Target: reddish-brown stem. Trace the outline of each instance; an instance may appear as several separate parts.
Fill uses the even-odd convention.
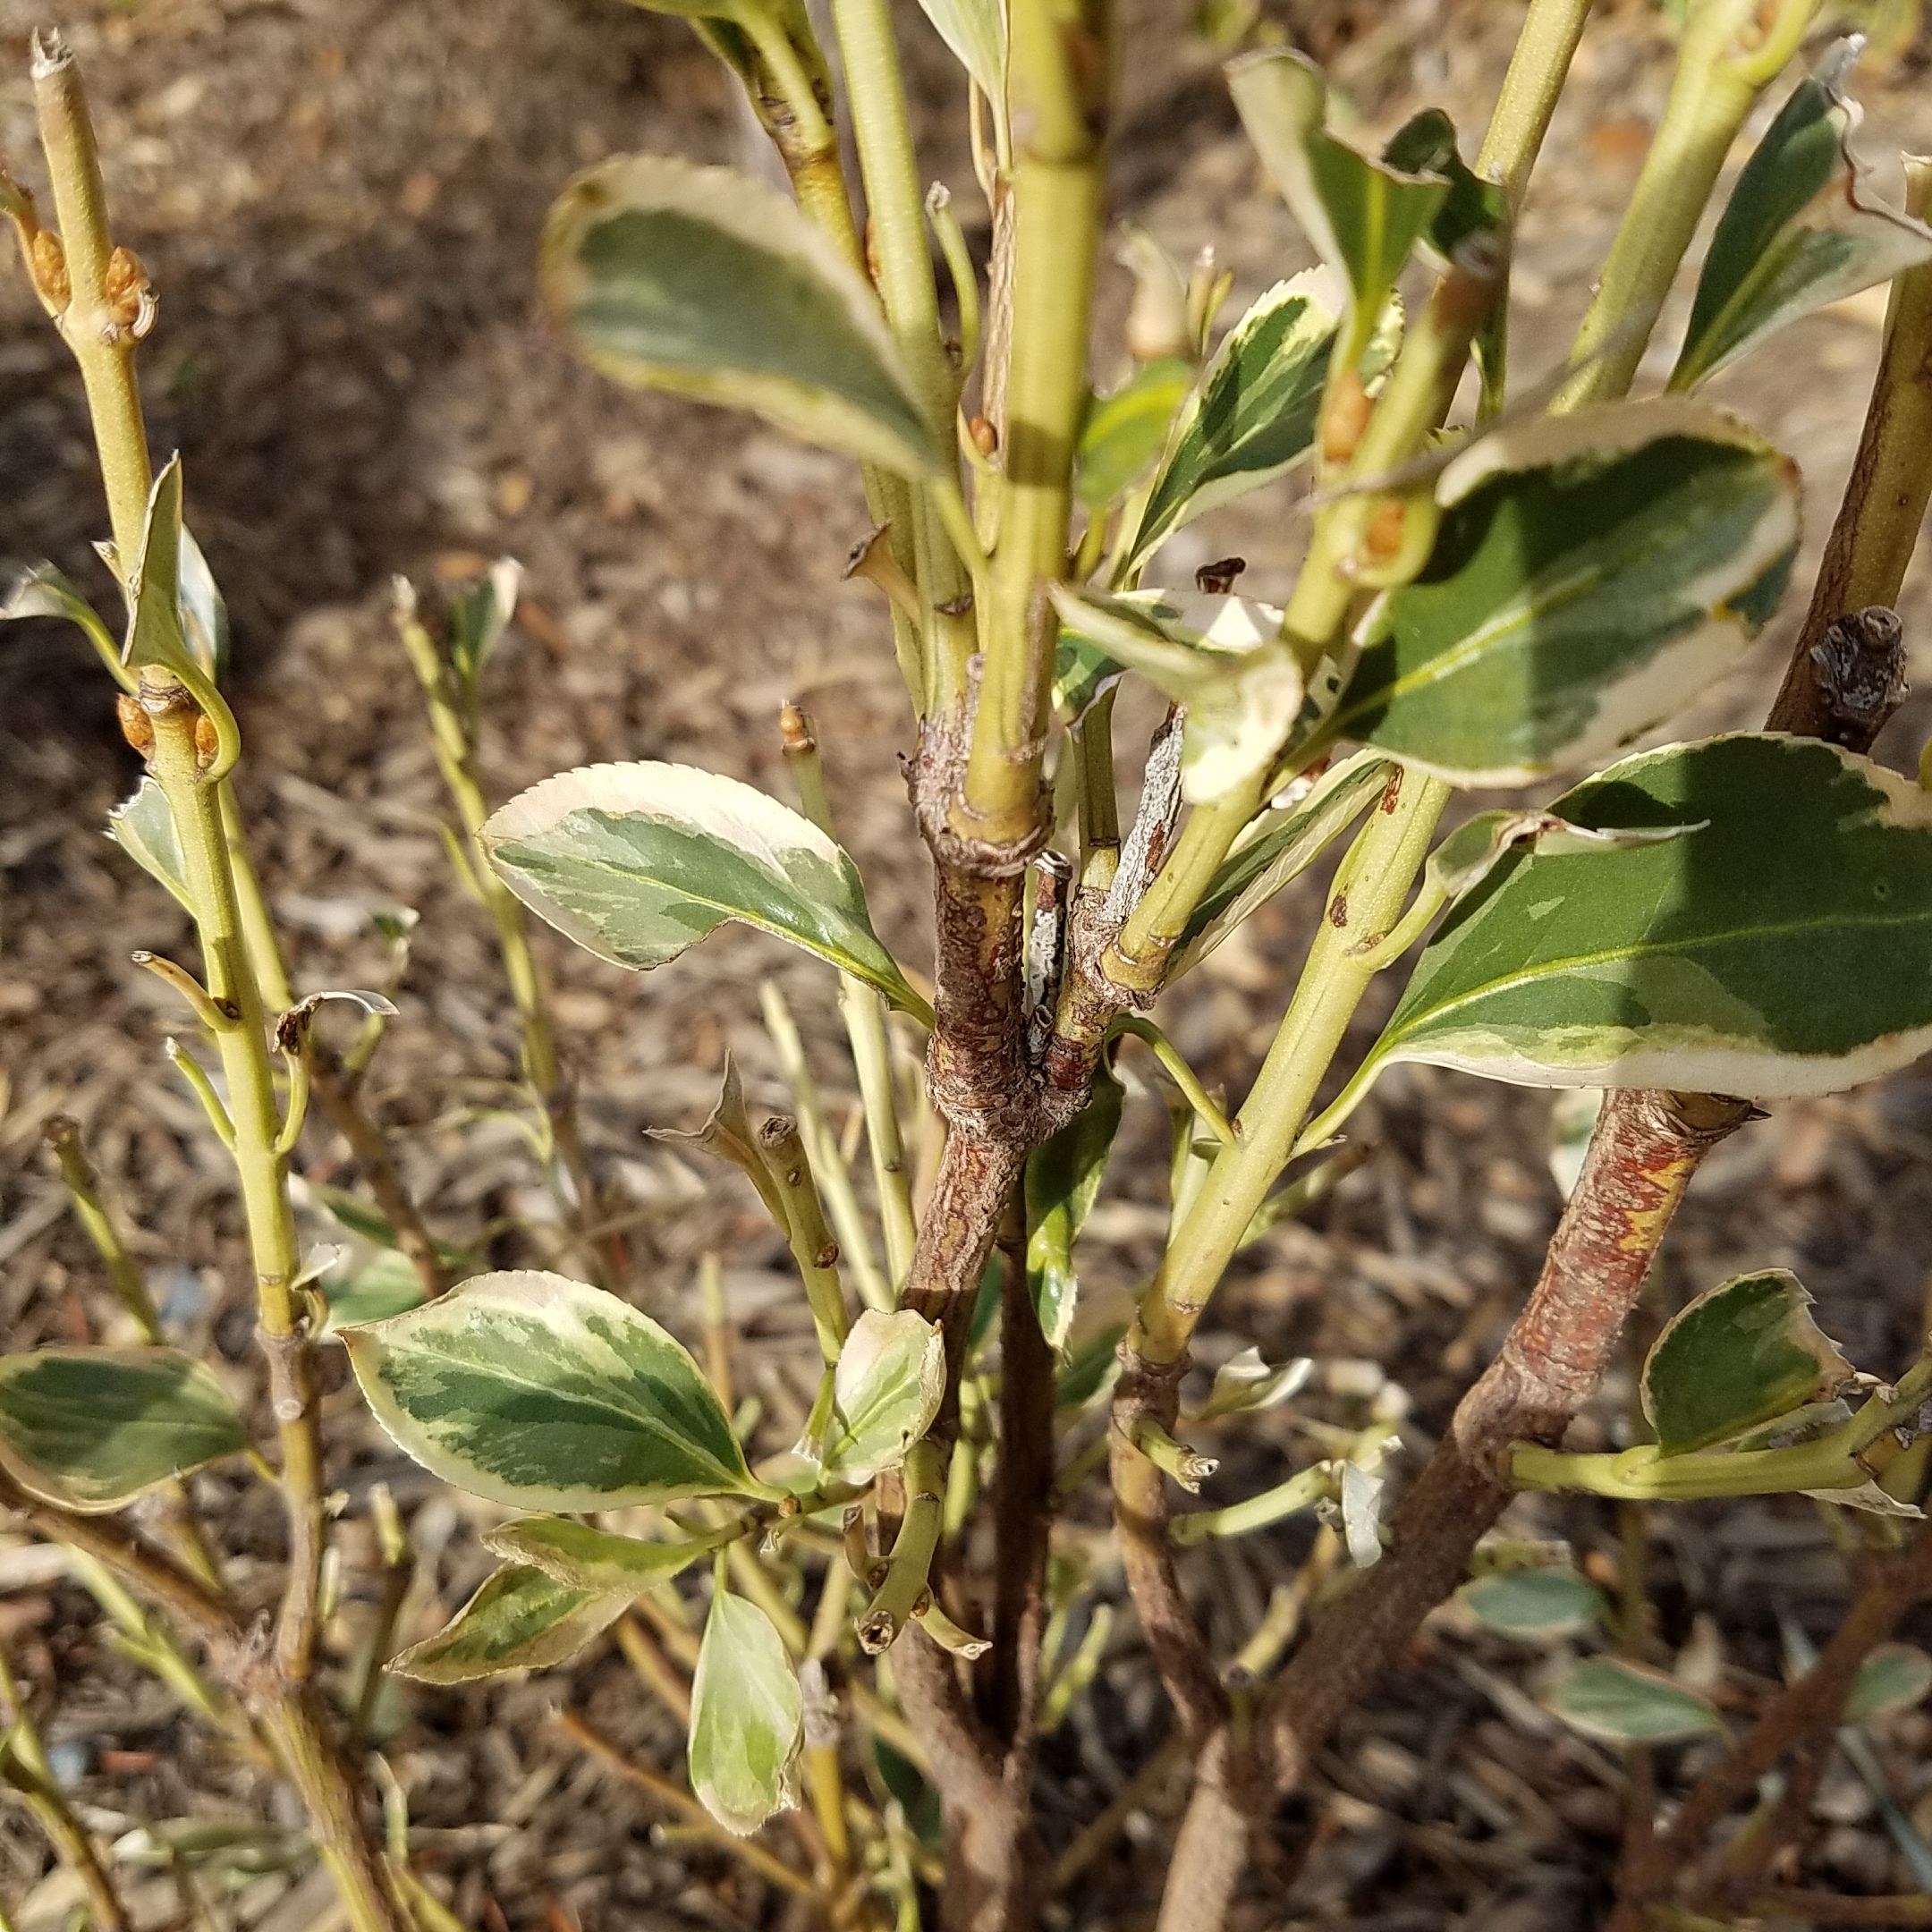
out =
[[[1054,1461],[1054,1362],[1033,1304],[1026,1266],[1024,1215],[1016,1194],[999,1237],[1002,1279],[1000,1450],[994,1499],[996,1566],[992,1627],[993,1650],[987,1714],[995,1735],[1030,1755],[1038,1699]]]
[[[1643,1858],[1632,1861],[1623,1875],[1619,1905],[1609,1932],[1636,1932],[1648,1924],[1647,1906],[1665,1896],[1696,1861],[1710,1832],[1731,1809],[1755,1792],[1758,1780],[1801,1740],[1837,1724],[1859,1668],[1876,1645],[1887,1640],[1906,1612],[1932,1593],[1932,1525],[1923,1525],[1854,1602],[1846,1618],[1810,1669],[1772,1703],[1741,1742],[1699,1780],[1667,1829],[1660,1833]]]

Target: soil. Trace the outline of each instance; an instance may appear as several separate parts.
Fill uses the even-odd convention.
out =
[[[486,923],[451,877],[436,830],[445,808],[414,685],[388,624],[392,574],[446,587],[507,552],[526,566],[523,617],[488,674],[483,754],[493,796],[599,758],[668,758],[733,773],[785,796],[774,717],[793,698],[818,716],[836,809],[888,944],[924,964],[927,884],[896,761],[911,737],[879,606],[840,571],[866,513],[851,466],[740,418],[612,388],[572,362],[535,318],[531,262],[544,209],[575,168],[634,146],[765,166],[719,72],[678,22],[603,0],[137,0],[116,5],[64,8],[94,97],[118,233],[152,272],[163,305],[142,362],[154,448],[183,452],[191,517],[232,607],[244,815],[303,990],[382,982],[369,910],[402,903],[422,916],[372,1091],[435,1228],[509,1267],[550,1258],[555,1210],[511,1123],[518,1035]],[[244,1256],[225,1157],[159,1050],[182,1015],[130,949],[188,956],[182,917],[100,835],[106,811],[137,779],[103,676],[77,632],[41,622],[0,631],[0,1329],[10,1350],[113,1335],[115,1310],[38,1143],[51,1114],[77,1116],[176,1333],[258,1401]],[[1557,1214],[1549,1097],[1421,1070],[1389,1075],[1355,1123],[1375,1157],[1304,1222],[1283,1225],[1230,1275],[1199,1353],[1207,1368],[1246,1344],[1322,1363],[1317,1395],[1224,1436],[1222,1500],[1281,1478],[1393,1379],[1405,1481],[1521,1301]],[[1622,1762],[1564,1732],[1533,1702],[1553,1657],[1481,1636],[1445,1612],[1338,1737],[1258,1856],[1236,1924],[1554,1932],[1596,1922],[1622,1824]],[[738,1179],[640,1137],[702,1120],[729,1047],[759,1108],[788,1105],[757,996],[773,976],[796,1011],[835,1120],[855,1089],[826,972],[741,931],[646,979],[538,936],[596,1172],[628,1206],[634,1294],[695,1341],[697,1258],[724,1253],[741,1385],[766,1403],[767,1449],[791,1439],[809,1394],[810,1329],[782,1249]],[[608,1645],[564,1671],[455,1692],[394,1686],[378,1718],[423,1870],[466,1926],[646,1928],[787,1923],[784,1900],[588,1760],[548,1720],[565,1706],[678,1775],[679,1732]],[[1744,1267],[1793,1267],[1859,1366],[1895,1373],[1921,1336],[1932,1243],[1932,1084],[1915,1072],[1835,1100],[1779,1106],[1710,1162],[1671,1239],[1661,1308]],[[175,1818],[297,1819],[266,1781],[225,1764],[151,1681],[120,1661],[89,1598],[23,1534],[0,1522],[0,1627],[80,1817],[103,1840]],[[1212,52],[1175,8],[1138,5],[1114,197],[1182,260],[1210,241],[1236,276],[1230,314],[1310,257],[1238,133]],[[1532,375],[1561,355],[1668,87],[1669,30],[1658,14],[1625,4],[1592,24],[1521,228],[1514,355]],[[1746,1712],[1779,1672],[1777,1613],[1828,1631],[1846,1598],[1844,1566],[1812,1505],[1794,1500],[1653,1513],[1648,1565],[1660,1663],[1685,1654],[1730,1708]],[[91,542],[105,523],[77,378],[12,265],[0,275],[0,560],[54,559],[109,604]],[[1377,131],[1426,100],[1481,124],[1520,10],[1419,0],[1389,9],[1299,0],[1281,18]],[[433,1631],[488,1570],[476,1534],[502,1513],[439,1490],[379,1437],[332,1355],[328,1415],[345,1566],[331,1669],[348,1684],[379,1592],[367,1498],[386,1480],[409,1514],[420,1564],[403,1635]],[[1046,1747],[1040,1824],[1056,1854],[1158,1748],[1167,1712],[1138,1644],[1093,1493],[1074,1510],[1065,1547],[1116,1621],[1094,1687]],[[1801,463],[1814,558],[1856,440],[1883,305],[1863,298],[1796,326],[1716,390]],[[1288,893],[1168,1002],[1162,1020],[1206,1078],[1240,1094],[1271,1038],[1318,900]],[[1084,1327],[1102,1321],[1159,1251],[1166,1127],[1147,1078],[1083,1253]],[[1055,1913],[1068,1927],[1148,1924],[1182,1792],[1156,1790]],[[1294,1524],[1200,1552],[1191,1572],[1219,1655],[1237,1650],[1310,1541]],[[1261,493],[1176,538],[1160,574],[1238,552],[1254,595],[1283,591],[1303,538],[1292,484]],[[1842,1764],[1825,1783],[1805,1882],[1845,1892],[1911,1889],[1866,1791]],[[925,162],[976,209],[948,57],[910,7],[904,31]],[[251,1603],[272,1596],[281,1532],[272,1496],[217,1472],[196,1488]],[[30,1821],[0,1810],[0,1898],[21,1928],[63,1924],[68,1899]],[[1761,718],[1794,622],[1788,607],[1741,674],[1690,705],[1664,736],[1690,736]],[[334,1924],[326,1887],[297,1868],[253,1877],[216,1921],[284,1932]],[[1860,80],[1872,158],[1932,144],[1918,70],[1899,63]],[[1614,1578],[1619,1525],[1607,1507],[1526,1498],[1509,1521]],[[37,182],[21,0],[0,0],[0,156]],[[1894,1794],[1932,1836],[1932,1720],[1908,1712],[1877,1734]],[[1109,268],[1097,326],[1097,369],[1117,372],[1127,275]],[[1917,682],[1932,685],[1924,572],[1902,599]],[[172,1879],[134,1876],[140,1924],[185,1923]],[[1879,749],[1910,765],[1932,715],[1911,699]],[[311,1181],[354,1175],[318,1126],[300,1156]],[[1578,1439],[1613,1440],[1628,1378],[1580,1423]],[[1659,1754],[1666,1791],[1696,1770],[1693,1745]]]

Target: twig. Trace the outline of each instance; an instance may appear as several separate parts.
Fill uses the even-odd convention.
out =
[[[1738,1904],[1750,1915],[1832,1923],[1892,1927],[1932,1924],[1932,1894],[1921,1893],[1888,1896],[1858,1896],[1796,1887],[1753,1885],[1738,1890]]]

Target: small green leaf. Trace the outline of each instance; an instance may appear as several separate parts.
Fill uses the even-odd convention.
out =
[[[1454,1600],[1474,1621],[1490,1631],[1508,1637],[1539,1641],[1570,1636],[1601,1624],[1606,1606],[1602,1594],[1585,1579],[1570,1571],[1529,1569],[1497,1572],[1475,1579],[1457,1591]]]
[[[181,462],[177,454],[156,476],[149,494],[140,555],[129,583],[134,608],[123,653],[123,666],[133,672],[149,665],[170,672],[193,686],[201,678],[201,667],[191,652],[183,631],[180,572],[182,547]]]
[[[406,1453],[458,1488],[514,1507],[572,1513],[612,1509],[699,1495],[766,1493],[750,1475],[724,1411],[689,1352],[663,1328],[613,1295],[560,1275],[531,1271],[482,1275],[410,1313],[342,1331],[354,1372],[376,1418]]]
[[[1334,765],[1298,794],[1292,791],[1249,823],[1191,914],[1170,980],[1208,955],[1232,931],[1305,869],[1385,792],[1396,764],[1378,752],[1363,750]]]
[[[85,1513],[117,1509],[145,1490],[249,1447],[248,1436],[223,1386],[209,1368],[182,1352],[166,1347],[97,1348],[55,1347],[0,1357],[0,1464],[30,1495]]]
[[[0,621],[22,620],[34,617],[56,617],[74,623],[89,640],[106,668],[123,688],[131,691],[135,681],[122,665],[120,647],[78,586],[51,564],[41,564],[15,580],[0,612]]]
[[[1063,625],[1148,680],[1184,708],[1182,795],[1193,804],[1214,801],[1255,774],[1274,757],[1302,708],[1303,681],[1293,654],[1280,639],[1281,611],[1239,597],[1160,591],[1107,596],[1055,584],[1050,592]]]
[[[179,604],[182,636],[198,664],[210,679],[219,683],[227,672],[231,641],[229,616],[225,602],[200,547],[184,522],[181,527],[178,568]]]
[[[159,784],[153,777],[144,775],[133,794],[107,812],[107,835],[153,878],[162,885],[185,911],[193,911],[185,873],[185,863],[173,815]]]
[[[1121,1116],[1123,1089],[1102,1069],[1097,1072],[1089,1103],[1075,1118],[1028,1156],[1024,1185],[1028,1235],[1027,1258],[1030,1287],[1043,1335],[1055,1352],[1064,1349],[1074,1313],[1078,1283],[1072,1258],[1073,1245],[1097,1197]]]
[[[689,1761],[691,1787],[711,1815],[729,1830],[742,1836],[758,1829],[772,1814],[796,1802],[792,1770],[801,1729],[802,1702],[795,1674],[782,1639],[763,1609],[720,1587],[714,1593],[693,1679]]]
[[[359,1258],[352,1255],[331,1263],[316,1281],[328,1311],[318,1338],[340,1340],[343,1330],[401,1315],[423,1305],[427,1298],[420,1275],[407,1257],[394,1249],[379,1249]]]
[[[1754,348],[1770,334],[1796,318],[1891,277],[1932,257],[1932,227],[1865,197],[1863,174],[1848,145],[1859,110],[1839,89],[1853,46],[1843,40],[1792,96],[1748,162],[1716,230],[1699,282],[1684,346],[1668,386],[1686,390]]]
[[[1281,476],[1310,453],[1337,323],[1335,277],[1318,269],[1275,284],[1239,319],[1224,338],[1174,428],[1127,555],[1131,569],[1141,566],[1165,538],[1197,517]]]
[[[519,599],[522,569],[513,558],[498,558],[485,577],[453,600],[448,621],[448,650],[451,665],[464,689],[472,692],[482,672],[513,617]]]
[[[1473,235],[1505,229],[1510,220],[1507,198],[1502,187],[1478,175],[1461,159],[1453,123],[1443,110],[1434,107],[1419,113],[1401,127],[1384,148],[1385,165],[1408,176],[1441,176],[1448,182],[1449,189],[1423,236],[1439,267],[1453,263],[1459,247]]]
[[[1665,717],[1736,661],[1771,613],[1787,574],[1798,532],[1797,477],[1790,462],[1733,417],[1684,398],[1659,398],[1530,420],[1479,440],[1442,470],[1436,496],[1444,517],[1429,560],[1415,580],[1379,598],[1360,626],[1361,656],[1334,716],[1335,729],[1463,785],[1517,785],[1606,755]]]
[[[1723,1724],[1709,1701],[1682,1688],[1668,1676],[1621,1659],[1600,1657],[1580,1664],[1555,1684],[1542,1700],[1554,1715],[1587,1735],[1614,1742],[1660,1743],[1724,1731]]]
[[[1166,356],[1141,366],[1131,379],[1109,395],[1093,398],[1083,423],[1077,449],[1076,485],[1079,500],[1092,511],[1105,510],[1138,482],[1164,448],[1173,419],[1193,386],[1193,370],[1185,360]]]
[[[1055,662],[1051,694],[1056,714],[1068,726],[1079,722],[1098,699],[1117,686],[1126,669],[1092,640],[1063,626],[1057,633]]]
[[[945,1392],[945,1345],[940,1328],[909,1309],[889,1313],[867,1309],[853,1324],[840,1353],[834,1376],[832,1426],[818,1462],[826,1478],[860,1484],[879,1472],[899,1467],[908,1448],[929,1428]]]
[[[1226,69],[1231,93],[1250,138],[1299,224],[1324,261],[1346,279],[1351,293],[1351,340],[1364,345],[1374,318],[1377,317],[1414,244],[1428,233],[1452,187],[1440,174],[1411,174],[1370,158],[1324,131],[1327,87],[1319,71],[1301,54],[1268,49],[1236,59]]]
[[[590,366],[628,386],[655,387],[758,413],[809,440],[919,478],[940,467],[936,445],[870,288],[790,199],[744,174],[665,157],[634,156],[610,160],[575,177],[552,208],[540,246],[539,283],[551,321]]]
[[[776,1224],[783,1230],[788,1225],[788,1211],[783,1195],[757,1143],[743,1101],[741,1084],[732,1055],[726,1049],[720,1097],[702,1128],[694,1132],[665,1128],[647,1128],[647,1137],[672,1145],[699,1148],[740,1168],[751,1182]]]
[[[628,1601],[670,1580],[735,1532],[723,1528],[713,1536],[671,1542],[652,1541],[605,1531],[570,1519],[541,1515],[518,1519],[484,1533],[484,1546],[515,1565],[533,1567],[560,1583],[593,1595],[617,1595]]]
[[[1365,1570],[1379,1562],[1383,1554],[1380,1513],[1385,1481],[1352,1461],[1343,1464],[1339,1507],[1344,1540],[1352,1563]]]
[[[1655,1087],[1766,1098],[1835,1092],[1910,1063],[1932,1046],[1932,981],[1898,964],[1932,948],[1932,794],[1870,760],[1815,741],[1746,733],[1642,754],[1615,766],[1556,801],[1552,809],[1574,826],[1631,827],[1702,825],[1665,841],[1584,853],[1512,851],[1443,923],[1424,951],[1401,1002],[1352,1089],[1360,1092],[1379,1065],[1416,1059],[1530,1085]]]
[[[1205,1421],[1239,1413],[1258,1413],[1290,1399],[1306,1385],[1315,1368],[1311,1358],[1294,1358],[1272,1367],[1262,1360],[1258,1347],[1250,1346],[1240,1352],[1216,1370],[1208,1401],[1191,1417],[1193,1421]]]
[[[1845,1723],[1859,1724],[1914,1707],[1932,1690],[1932,1657],[1918,1647],[1904,1642],[1887,1642],[1874,1648],[1858,1670],[1843,1713]]]
[[[1105,1326],[1071,1350],[1064,1367],[1055,1377],[1055,1409],[1063,1414],[1078,1411],[1112,1387],[1119,1368],[1118,1346],[1127,1330],[1123,1324]]]
[[[1004,113],[1007,30],[1004,7],[999,0],[919,0],[921,11],[997,113]]]
[[[858,870],[847,854],[808,819],[740,781],[676,764],[603,764],[559,775],[518,795],[487,821],[480,836],[499,874],[531,909],[588,951],[620,965],[644,970],[667,962],[727,920],[739,919],[796,944],[875,987],[901,1009],[929,1021],[930,1013],[873,932]]]
[[[1733,1278],[1695,1298],[1665,1326],[1645,1361],[1641,1380],[1641,1403],[1665,1455],[1682,1454],[1726,1442],[1811,1403],[1828,1401],[1854,1373],[1851,1365],[1809,1316],[1812,1299],[1794,1275],[1777,1268]]]
[[[632,1597],[625,1594],[594,1595],[561,1583],[540,1569],[512,1563],[497,1569],[439,1633],[400,1653],[387,1667],[399,1675],[434,1684],[462,1683],[517,1669],[542,1669],[567,1661],[621,1615]]]

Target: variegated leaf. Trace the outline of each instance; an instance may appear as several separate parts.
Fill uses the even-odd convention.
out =
[[[1875,200],[1848,144],[1860,111],[1840,90],[1857,43],[1842,41],[1796,89],[1743,169],[1713,239],[1698,285],[1685,343],[1668,386],[1686,390],[1743,355],[1784,325],[1932,258],[1932,227]]]
[[[877,987],[901,1008],[929,1021],[930,1013],[873,932],[858,870],[845,852],[807,818],[740,781],[683,766],[640,762],[588,767],[545,781],[511,801],[487,822],[480,836],[498,873],[531,909],[587,950],[621,965],[644,970],[664,964],[727,920],[739,919],[805,948]]]
[[[1173,429],[1128,552],[1130,569],[1139,569],[1165,538],[1195,518],[1283,475],[1312,450],[1318,411],[1343,298],[1334,273],[1318,269],[1278,284],[1266,292],[1230,329]]]
[[[1190,802],[1210,802],[1251,776],[1275,756],[1301,710],[1304,688],[1297,660],[1279,638],[1282,613],[1273,606],[1234,597],[1149,591],[1107,597],[1056,584],[1051,592],[1063,625],[1148,680],[1186,708],[1182,749],[1182,794]]]
[[[401,1652],[387,1666],[394,1674],[434,1685],[466,1682],[519,1669],[543,1669],[569,1660],[622,1614],[635,1594],[594,1594],[570,1587],[537,1568],[509,1563],[493,1572],[453,1619],[434,1636]]]
[[[1365,750],[1341,760],[1296,794],[1292,792],[1249,823],[1190,916],[1171,979],[1203,959],[1266,902],[1302,872],[1385,791],[1396,763],[1380,753]]]
[[[832,1419],[822,1448],[815,1456],[825,1477],[849,1483],[863,1483],[880,1471],[898,1468],[908,1448],[925,1434],[937,1412],[945,1385],[945,1337],[937,1326],[910,1309],[889,1313],[868,1309],[858,1317],[842,1347],[834,1374]]]
[[[1140,479],[1161,453],[1175,414],[1193,386],[1193,371],[1186,360],[1165,356],[1138,369],[1131,378],[1108,395],[1093,399],[1081,428],[1076,456],[1076,485],[1079,500],[1091,510],[1105,510]]]
[[[607,161],[575,177],[552,208],[540,246],[539,284],[552,322],[589,364],[616,380],[755,411],[808,439],[918,478],[939,467],[937,447],[871,289],[789,198],[742,174],[665,157],[631,156]]]
[[[512,1563],[536,1568],[557,1581],[592,1595],[615,1595],[629,1600],[671,1579],[736,1532],[721,1528],[715,1535],[661,1542],[615,1534],[569,1519],[547,1514],[516,1519],[484,1534],[485,1546]]]
[[[185,862],[173,816],[158,782],[145,775],[132,794],[107,813],[107,834],[143,870],[163,886],[186,911],[193,912],[185,871]]]
[[[0,1465],[32,1496],[79,1512],[101,1513],[118,1508],[145,1490],[248,1448],[249,1438],[225,1389],[209,1368],[182,1351],[163,1347],[100,1348],[55,1347],[0,1357]]]
[[[1729,1442],[1814,1402],[1828,1402],[1852,1376],[1852,1365],[1810,1318],[1812,1298],[1794,1275],[1777,1269],[1736,1276],[1695,1298],[1666,1324],[1644,1362],[1640,1388],[1643,1408],[1665,1455],[1682,1454]]]
[[[1271,48],[1238,58],[1226,70],[1230,89],[1248,135],[1301,228],[1324,261],[1345,278],[1350,291],[1349,340],[1359,353],[1414,244],[1426,234],[1450,192],[1450,182],[1439,174],[1411,174],[1371,158],[1324,131],[1327,87],[1318,69],[1301,54]]]
[[[1724,1731],[1723,1724],[1710,1702],[1659,1672],[1619,1658],[1602,1657],[1578,1665],[1551,1687],[1542,1701],[1557,1717],[1586,1735],[1618,1743],[1661,1743]]]
[[[802,1725],[802,1700],[795,1673],[781,1636],[761,1608],[720,1587],[714,1592],[693,1680],[688,1765],[692,1789],[716,1821],[740,1835],[750,1834],[775,1812],[795,1802],[792,1769]]]
[[[1736,662],[1775,606],[1787,576],[1798,534],[1797,476],[1789,462],[1733,417],[1685,398],[1660,398],[1526,422],[1481,439],[1442,470],[1436,493],[1443,518],[1429,560],[1414,581],[1377,599],[1360,627],[1361,655],[1333,717],[1334,729],[1463,785],[1514,785],[1601,758],[1661,721]]]
[[[377,1419],[404,1451],[433,1473],[469,1492],[513,1507],[565,1512],[597,1511],[706,1494],[769,1494],[750,1474],[724,1411],[689,1352],[661,1326],[611,1294],[560,1275],[532,1271],[486,1274],[406,1314],[341,1331],[357,1378]]]
[[[1403,997],[1350,1092],[1359,1094],[1377,1068],[1396,1060],[1423,1060],[1530,1085],[1659,1087],[1764,1098],[1837,1091],[1912,1062],[1932,1044],[1932,980],[1899,964],[1932,952],[1932,794],[1873,761],[1816,741],[1747,733],[1642,754],[1617,765],[1555,801],[1555,812],[1575,826],[1698,827],[1665,841],[1583,852],[1512,852],[1450,916],[1425,949]]]

